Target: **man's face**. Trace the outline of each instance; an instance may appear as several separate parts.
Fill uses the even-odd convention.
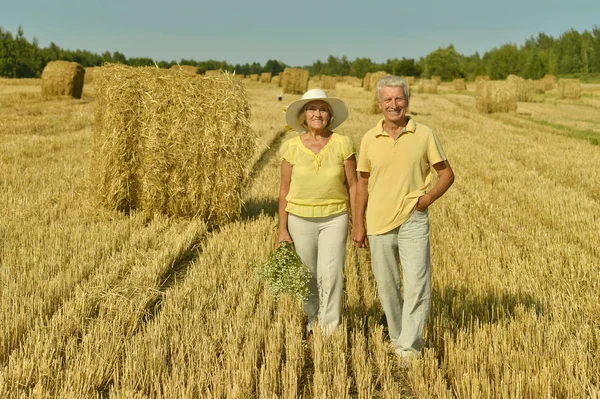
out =
[[[378,101],[379,103],[379,107],[382,111],[386,120],[393,122],[400,122],[404,120],[406,113],[406,109],[408,105],[408,99],[404,97],[404,93],[402,87],[389,87],[385,86],[380,89],[380,93]]]

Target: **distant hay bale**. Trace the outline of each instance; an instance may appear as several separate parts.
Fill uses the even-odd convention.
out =
[[[239,74],[235,73],[237,74],[233,75],[236,79],[241,80],[245,79],[245,75],[243,74]]]
[[[352,76],[348,76],[345,82],[353,87],[358,87],[358,88],[362,87],[363,81],[363,80],[357,77]]]
[[[216,70],[208,70],[205,72],[205,76],[210,77],[219,76],[223,74],[223,71],[220,69]]]
[[[271,83],[277,84],[279,87],[280,77],[278,74],[277,76],[273,76],[271,80]]]
[[[381,113],[381,109],[379,107],[379,103],[377,94],[377,90],[373,90],[373,94],[371,103],[370,112],[372,114],[377,114]]]
[[[490,77],[487,75],[477,75],[475,78],[475,82],[486,81],[490,81]]]
[[[173,65],[170,69],[176,71],[180,71],[187,74],[193,75],[197,75],[201,73],[200,68],[196,66],[188,65],[181,65],[175,64],[177,65]]]
[[[256,144],[250,126],[250,111],[244,84],[228,73],[213,77],[192,76],[151,67],[132,68],[124,65],[110,65],[103,68],[96,81],[97,101],[93,128],[94,140],[92,156],[91,180],[98,200],[103,207],[121,211],[141,210],[150,216],[157,214],[186,218],[199,217],[209,225],[214,226],[239,218],[241,211],[241,190],[249,171],[249,162],[254,154]]]
[[[545,93],[546,89],[546,81],[542,79],[538,80],[533,80],[532,83],[533,88],[534,86],[534,91],[541,94]]]
[[[559,98],[564,99],[580,99],[581,95],[581,83],[579,79],[570,79],[562,78],[557,81],[558,87]]]
[[[418,93],[427,94],[433,94],[437,93],[438,83],[436,80],[430,79],[420,79],[418,83]]]
[[[278,82],[278,87],[282,87],[284,78],[284,71],[280,72],[278,75],[279,80],[278,78],[276,81],[277,84]]]
[[[101,67],[97,67],[93,66],[95,67],[86,67],[84,68],[85,72],[84,77],[84,85],[90,84],[93,83],[94,79],[94,75],[96,70]]]
[[[542,79],[544,81],[545,85],[545,89],[546,91],[551,90],[553,90],[555,85],[557,81],[556,77],[553,75],[547,74],[546,73]]]
[[[65,61],[52,61],[47,64],[42,73],[41,82],[42,96],[46,98],[60,96],[69,96],[75,98],[80,99],[83,91],[85,71],[84,67],[78,63]]]
[[[364,77],[363,80],[363,84],[362,86],[365,91],[370,91],[370,84],[371,78],[370,80],[371,74],[370,72],[367,72]]]
[[[325,90],[332,90],[336,89],[337,79],[336,77],[323,75],[320,82],[320,87]]]
[[[506,112],[513,112],[517,110],[517,95],[512,89],[510,83],[506,81],[484,81],[482,80],[477,83],[475,96],[476,108],[479,112],[485,113]]]
[[[309,74],[307,70],[296,68],[285,68],[283,80],[282,84],[283,92],[291,94],[302,94],[307,91],[308,86]]]
[[[441,76],[436,75],[432,75],[431,78],[431,80],[436,81],[438,85],[441,83]]]
[[[415,83],[415,77],[413,76],[403,76],[404,80],[406,81],[409,86]]]
[[[375,90],[376,92],[377,87],[377,83],[382,77],[390,75],[387,72],[383,71],[379,71],[377,72],[371,73],[370,78],[369,91],[371,90]]]
[[[517,101],[522,102],[529,102],[533,101],[534,94],[535,90],[534,86],[531,81],[526,80],[516,75],[511,74],[507,77],[506,81],[508,82],[510,88],[516,95]]]
[[[258,82],[259,80],[259,75],[257,74],[252,74],[248,75],[249,80],[254,82]]]
[[[466,90],[466,85],[465,80],[464,78],[460,78],[458,79],[454,79],[453,82],[454,89],[459,91]]]
[[[260,76],[260,82],[263,83],[270,83],[272,78],[272,73],[270,72],[262,72]]]

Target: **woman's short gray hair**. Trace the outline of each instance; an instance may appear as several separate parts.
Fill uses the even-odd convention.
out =
[[[377,98],[380,99],[380,92],[382,87],[401,87],[403,90],[405,100],[406,98],[406,103],[408,106],[409,92],[409,87],[407,82],[402,77],[393,75],[388,75],[379,79],[377,83]]]

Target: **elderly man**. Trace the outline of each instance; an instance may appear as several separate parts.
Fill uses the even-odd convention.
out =
[[[356,190],[356,205],[352,233],[352,238],[356,246],[371,249],[372,269],[377,282],[379,298],[386,315],[390,338],[398,355],[405,360],[420,352],[423,332],[431,306],[431,285],[428,207],[444,194],[454,181],[454,174],[436,134],[428,127],[417,122],[406,114],[409,104],[409,89],[405,80],[397,76],[385,76],[377,82],[378,104],[385,117],[362,137],[357,168],[360,174]],[[404,298],[401,293],[399,263],[401,263],[404,283]],[[430,188],[434,169],[438,176],[437,182]]]

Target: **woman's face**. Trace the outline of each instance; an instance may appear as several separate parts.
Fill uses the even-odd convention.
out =
[[[310,130],[322,130],[326,128],[331,117],[328,104],[324,101],[320,100],[315,100],[308,103],[306,109],[306,124]]]

